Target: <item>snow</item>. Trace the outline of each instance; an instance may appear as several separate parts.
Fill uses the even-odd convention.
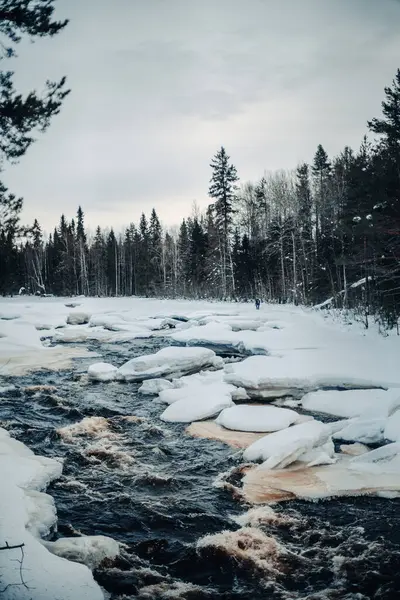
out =
[[[272,433],[262,438],[254,443],[245,450],[243,456],[245,460],[252,461],[264,460],[263,467],[269,469],[278,468],[282,468],[297,460],[308,451],[316,447],[321,446],[330,440],[331,428],[327,425],[325,425],[318,421],[314,420],[287,428],[277,432]]]
[[[370,417],[387,417],[392,409],[400,405],[400,389],[385,390],[377,389],[365,389],[363,390],[333,391],[320,391],[307,394],[302,398],[302,405],[305,410],[319,412],[335,416],[349,418],[363,416],[363,418]]]
[[[380,495],[384,494],[392,498],[392,492],[400,492],[400,479],[399,448],[387,450],[386,455],[371,456],[375,450],[349,460],[338,461],[334,464],[312,467],[271,471],[258,467],[247,473],[243,480],[242,496],[245,501],[254,504],[263,504],[297,498],[315,500],[339,496]]]
[[[232,327],[228,322],[222,323],[212,321],[205,325],[196,327],[191,327],[173,334],[170,336],[174,341],[191,346],[206,346],[221,351],[238,353],[240,355],[248,353],[267,353],[262,335],[255,331],[232,331]]]
[[[173,383],[165,379],[159,378],[154,379],[145,380],[139,388],[138,392],[145,395],[157,395],[161,392],[173,388]]]
[[[344,428],[333,434],[333,438],[341,440],[359,442],[365,444],[378,444],[384,442],[384,432],[387,419],[383,418],[363,419],[365,418],[356,418],[350,420],[345,424]]]
[[[223,409],[234,406],[231,395],[232,388],[222,382],[211,382],[205,385],[199,384],[197,379],[181,388],[166,390],[160,393],[160,399],[164,399],[167,394],[170,405],[165,409],[160,418],[165,421],[188,423],[196,421],[204,420],[219,414]],[[176,393],[172,398],[171,403],[171,394]]]
[[[383,437],[388,440],[396,442],[399,441],[400,443],[400,410],[395,411],[386,421],[385,426],[384,433]]]
[[[53,480],[61,475],[62,464],[56,460],[37,456],[21,443],[12,439],[4,429],[0,429],[0,480],[8,483],[2,486],[0,497],[0,528],[2,545],[16,546],[22,544],[24,549],[18,548],[0,551],[1,588],[6,588],[2,595],[5,600],[74,600],[103,600],[104,596],[87,567],[73,563],[49,553],[39,539],[38,535],[46,535],[56,522],[56,514],[53,500],[48,495],[40,492]],[[20,562],[23,556],[22,574],[26,587],[21,582]]]
[[[67,324],[72,325],[81,325],[89,323],[89,322],[91,315],[87,313],[83,312],[75,311],[77,312],[72,312],[68,315],[67,320]]]
[[[119,543],[113,539],[106,536],[99,535],[97,536],[88,536],[69,538],[61,538],[53,542],[42,541],[42,544],[53,554],[71,561],[84,564],[92,570],[98,568],[105,559],[115,559],[119,554]]]
[[[217,421],[190,431],[225,440],[234,447],[244,447],[253,440],[244,453],[244,460],[265,461],[248,475],[243,496],[262,498],[300,496],[314,498],[345,494],[368,493],[392,494],[399,492],[398,459],[392,446],[392,454],[381,459],[353,463],[347,454],[334,454],[332,439],[376,444],[400,440],[400,400],[399,339],[396,335],[379,336],[373,322],[367,332],[358,324],[333,323],[331,314],[289,305],[277,306],[263,304],[258,312],[252,304],[130,298],[87,298],[71,299],[18,297],[0,300],[0,375],[17,375],[43,368],[70,368],[74,356],[90,356],[84,345],[91,340],[114,343],[152,337],[166,337],[176,344],[152,355],[135,358],[118,369],[96,358],[88,371],[91,380],[144,381],[140,393],[159,394],[157,401],[169,403],[160,417],[164,420],[189,423],[217,417]],[[0,436],[1,473],[24,498],[19,504],[23,517],[19,521],[33,540],[51,529],[55,518],[54,503],[42,490],[61,469],[61,464],[30,456],[17,443]],[[298,399],[307,411],[347,418],[346,422],[324,425],[315,419],[306,422],[299,416],[293,421],[276,406],[236,406],[233,402],[251,399],[270,400],[287,396]],[[241,362],[224,363],[211,349],[248,357]],[[88,420],[81,423],[80,428],[93,428],[109,436],[103,422]],[[12,454],[19,458],[18,479],[14,474],[14,459],[7,465],[4,456]],[[255,431],[266,433],[279,422],[281,430],[260,437]],[[65,428],[61,435],[79,435],[79,429]],[[267,423],[259,416],[267,410],[274,410]],[[241,439],[234,440],[235,432],[231,427],[244,429]],[[62,344],[45,348],[42,338]],[[14,503],[11,499],[1,514],[7,515]],[[81,570],[74,582],[87,576]],[[1,503],[5,503],[8,492],[2,492]],[[24,481],[24,493],[15,481]],[[85,597],[78,591],[74,597]],[[57,561],[63,560],[46,552]]]
[[[375,364],[369,354],[367,363],[363,364],[363,356],[358,355],[350,361],[347,353],[342,350],[341,354],[334,354],[322,348],[317,350],[307,350],[287,351],[281,356],[252,356],[239,363],[225,364],[225,380],[237,386],[244,387],[251,397],[278,397],[282,395],[297,395],[307,391],[316,390],[322,387],[357,387],[361,388],[370,387],[400,387],[400,370],[394,368],[394,361],[381,361]],[[399,395],[400,390],[394,391],[387,395],[393,401],[393,394]],[[329,406],[328,402],[324,402],[324,406]],[[345,392],[336,392],[340,394]]]
[[[117,380],[132,382],[133,381],[141,381],[152,378],[169,377],[176,377],[208,367],[221,367],[223,363],[212,350],[201,348],[192,348],[166,347],[154,354],[135,358],[122,365],[118,370],[116,376]]]
[[[223,370],[217,371],[204,371],[188,376],[173,380],[173,387],[169,389],[163,390],[159,393],[158,401],[172,405],[162,413],[161,418],[164,420],[178,422],[188,422],[201,420],[218,415],[221,410],[233,405],[232,399],[243,396],[243,391],[228,384],[223,381]],[[175,408],[171,407],[176,404]],[[187,408],[184,404],[188,404]]]
[[[95,381],[99,381],[106,382],[114,380],[118,369],[114,366],[108,363],[100,362],[89,366],[88,371],[88,376],[90,380]]]
[[[367,465],[371,466],[372,465],[383,468],[396,470],[400,476],[400,442],[395,443],[392,443],[355,457],[351,461],[351,468],[358,469],[363,469]]]
[[[216,422],[220,425],[228,429],[253,432],[272,432],[287,428],[298,419],[298,414],[294,411],[287,409],[270,406],[238,405],[233,407],[223,410]]]

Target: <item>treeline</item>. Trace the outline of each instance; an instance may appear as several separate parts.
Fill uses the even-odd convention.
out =
[[[396,324],[400,310],[400,69],[391,87],[385,89],[383,116],[368,123],[369,130],[378,136],[377,141],[369,142],[366,136],[357,152],[346,146],[338,156],[330,158],[320,144],[311,164],[302,164],[293,172],[280,171],[266,175],[258,181],[239,184],[237,172],[223,147],[211,161],[212,175],[209,190],[211,202],[206,212],[194,211],[174,233],[163,228],[154,209],[137,224],[132,224],[121,234],[100,229],[89,239],[85,228],[83,211],[79,208],[76,218],[69,221],[63,216],[51,236],[44,240],[37,220],[21,242],[16,221],[2,221],[0,228],[0,292],[17,294],[21,287],[34,294],[38,291],[60,295],[81,294],[100,296],[126,295],[247,299],[258,297],[271,301],[316,304],[327,299],[335,306],[358,307],[363,313],[379,315],[386,325]],[[1,192],[4,207],[7,190]]]

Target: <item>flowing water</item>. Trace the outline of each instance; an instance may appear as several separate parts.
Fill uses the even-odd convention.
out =
[[[64,459],[64,475],[47,490],[55,498],[58,514],[58,531],[51,537],[100,534],[112,537],[124,544],[120,557],[111,564],[104,563],[95,573],[95,578],[114,598],[185,599],[286,600],[305,599],[390,600],[400,598],[400,501],[365,497],[315,503],[295,502],[274,506],[275,516],[262,507],[252,511],[240,524],[235,519],[250,509],[216,484],[219,475],[230,471],[240,464],[240,454],[220,443],[184,436],[184,426],[164,423],[158,419],[162,406],[151,397],[138,394],[138,385],[132,383],[90,384],[85,377],[88,360],[76,360],[74,371],[39,374],[13,380],[17,388],[2,394],[0,401],[0,425],[39,454]],[[158,338],[126,344],[91,346],[103,354],[103,359],[118,365],[133,357],[154,352],[167,344],[166,340]]]

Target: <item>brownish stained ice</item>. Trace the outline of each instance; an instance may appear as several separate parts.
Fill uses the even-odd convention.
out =
[[[320,466],[308,468],[298,468],[295,464],[292,468],[281,470],[268,470],[259,466],[248,471],[243,479],[242,498],[252,504],[265,504],[298,498],[313,500],[338,496],[349,496],[377,494],[381,492],[394,492],[400,490],[400,473],[373,469],[369,470],[365,469],[360,470],[349,467],[348,462],[344,461],[333,465]]]
[[[265,437],[265,433],[244,432],[225,429],[219,425],[214,421],[201,421],[197,422],[194,422],[186,428],[185,432],[193,437],[204,438],[222,442],[239,449],[246,448],[259,439]]]

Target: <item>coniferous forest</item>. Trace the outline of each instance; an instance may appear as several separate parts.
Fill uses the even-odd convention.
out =
[[[89,235],[85,225],[83,209],[79,207],[74,217],[62,215],[53,232],[45,240],[38,220],[29,227],[21,226],[22,199],[15,198],[4,186],[0,186],[0,293],[5,294],[32,293],[63,295],[119,296],[124,295],[232,299],[252,299],[259,297],[266,301],[312,305],[324,302],[328,306],[355,308],[364,316],[375,315],[387,326],[394,326],[400,314],[400,69],[391,86],[385,88],[382,115],[368,122],[369,138],[365,137],[356,151],[346,146],[338,156],[329,157],[321,144],[309,164],[301,164],[293,171],[269,172],[254,182],[240,182],[240,165],[233,164],[223,146],[211,160],[209,190],[210,204],[204,214],[196,209],[172,230],[164,229],[155,210],[144,211],[139,222],[129,224],[123,232],[98,228]]]

